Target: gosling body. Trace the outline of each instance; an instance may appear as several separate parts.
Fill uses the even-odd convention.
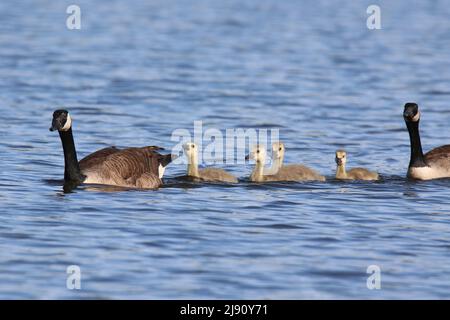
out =
[[[267,156],[265,147],[261,145],[255,145],[249,155],[245,158],[248,160],[255,160],[255,166],[249,178],[253,182],[265,182],[288,181],[301,181],[314,180],[323,181],[326,179],[313,171],[313,170],[301,165],[295,165],[285,166],[277,169],[275,174],[265,174],[264,169]],[[278,159],[274,159],[273,161],[278,161]]]
[[[379,176],[377,172],[370,171],[364,168],[354,168],[347,171],[346,169],[347,153],[343,150],[337,150],[335,159],[337,164],[336,175],[336,179],[343,180],[378,180]]]
[[[276,142],[272,144],[272,160],[273,162],[271,170],[271,175],[273,175],[284,181],[326,181],[325,177],[321,175],[316,171],[306,166],[301,164],[297,164],[283,165],[284,161],[285,151],[285,147],[284,143],[280,142]]]
[[[224,170],[216,168],[212,168],[198,169],[198,146],[194,143],[190,142],[183,145],[184,152],[188,160],[187,171],[187,176],[191,178],[196,179],[207,182],[216,182],[237,183],[238,179],[234,176]]]

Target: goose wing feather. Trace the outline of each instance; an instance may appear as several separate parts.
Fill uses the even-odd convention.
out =
[[[444,145],[433,149],[424,155],[426,162],[432,167],[436,166],[445,168],[449,170],[450,170],[450,145]]]
[[[132,148],[128,148],[114,152],[104,157],[95,165],[83,171],[87,178],[87,183],[96,183],[109,184],[128,187],[149,188],[155,188],[161,185],[162,181],[158,178],[160,164],[164,162],[167,157],[156,152],[155,147]]]
[[[117,148],[113,146],[114,147],[110,147],[104,148],[93,153],[85,157],[81,160],[79,162],[80,169],[83,171],[102,163],[110,155],[120,151],[121,150]]]

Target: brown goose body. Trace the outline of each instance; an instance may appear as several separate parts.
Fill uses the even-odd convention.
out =
[[[446,178],[450,177],[450,145],[446,145],[434,149],[425,154],[423,157],[425,165],[423,166],[409,166],[407,176],[410,178],[421,180],[428,180],[433,179]]]
[[[434,149],[425,154],[423,154],[419,130],[419,124],[421,115],[417,103],[405,103],[403,116],[409,133],[411,154],[407,173],[407,177],[420,180],[427,180],[445,178],[450,178],[450,145],[441,146]]]
[[[163,149],[155,146],[119,149],[114,147],[110,147],[99,150],[87,156],[78,162],[76,150],[72,132],[72,120],[67,110],[56,110],[53,115],[51,131],[57,130],[60,136],[64,152],[65,167],[64,178],[66,182],[77,185],[81,183],[109,185],[123,187],[154,189],[162,185],[162,177],[165,166],[169,164],[172,159],[172,155],[161,155],[156,151]]]
[[[83,170],[87,169],[96,165],[100,163],[104,160],[110,155],[117,152],[122,151],[116,147],[112,146],[114,147],[108,147],[97,151],[88,155],[81,160],[79,161],[80,169]]]
[[[162,185],[160,170],[171,161],[171,155],[161,155],[155,151],[160,149],[159,147],[149,147],[118,149],[113,147],[100,150],[79,161],[81,172],[86,177],[83,183],[96,184],[112,185],[124,187],[147,188],[151,189],[156,188]]]

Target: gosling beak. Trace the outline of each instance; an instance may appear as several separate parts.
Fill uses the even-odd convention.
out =
[[[250,155],[246,155],[245,158],[246,161],[250,160]]]
[[[338,158],[335,159],[335,160],[338,165],[342,165],[343,163],[342,159]]]

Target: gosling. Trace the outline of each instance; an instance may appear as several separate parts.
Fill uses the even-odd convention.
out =
[[[217,182],[238,183],[238,179],[234,176],[221,169],[213,168],[208,168],[200,170],[198,168],[198,146],[194,143],[190,142],[183,145],[183,149],[186,156],[188,160],[187,169],[187,176],[203,181],[208,182]]]
[[[306,179],[304,174],[292,169],[292,172],[290,172],[289,167],[290,166],[286,167],[286,172],[284,169],[274,174],[264,175],[264,168],[267,156],[265,147],[261,145],[255,145],[249,155],[246,156],[246,160],[255,160],[255,166],[250,176],[250,181],[255,182],[264,182],[287,181],[295,181],[316,180],[323,181],[326,179],[318,175],[312,177],[307,177]],[[301,168],[300,172],[307,167],[300,166]]]
[[[345,164],[346,166],[346,151],[342,150],[337,150],[335,160],[337,165],[336,174],[336,179],[343,180],[378,180],[379,176],[377,172],[373,172],[363,168],[354,168],[346,172]]]
[[[289,181],[326,181],[325,177],[320,174],[314,170],[304,165],[300,164],[292,164],[283,166],[284,157],[285,153],[285,145],[281,142],[275,142],[272,146],[272,160],[273,162],[271,170],[276,172],[272,174],[277,175],[281,179]]]

